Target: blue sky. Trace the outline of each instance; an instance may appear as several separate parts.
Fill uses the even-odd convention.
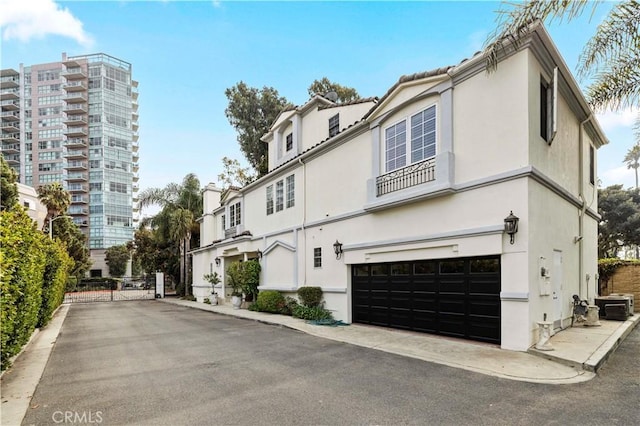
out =
[[[2,31],[1,68],[60,60],[62,51],[72,55],[103,52],[132,63],[134,78],[140,82],[140,189],[178,182],[189,172],[195,173],[203,184],[216,181],[224,155],[244,161],[237,145],[235,132],[223,114],[228,102],[223,91],[241,80],[254,87],[271,86],[295,104],[305,103],[310,82],[325,76],[338,83],[356,88],[362,96],[382,96],[401,76],[457,63],[480,49],[488,34],[494,29],[500,2],[358,2],[104,1],[0,0],[0,24]],[[622,158],[633,143],[632,123],[637,112],[627,111],[619,114],[607,113],[598,117],[611,143],[599,150],[599,176],[604,186],[620,183],[627,187],[634,186],[633,173],[622,164]],[[570,23],[549,25],[548,29],[569,67],[574,71],[582,47],[611,7],[611,2],[600,5],[591,21],[588,15]]]

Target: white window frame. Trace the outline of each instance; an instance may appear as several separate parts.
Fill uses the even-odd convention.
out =
[[[439,120],[438,113],[438,107],[437,103],[433,103],[383,128],[382,135],[382,143],[384,167],[385,173],[387,173],[404,168],[413,164],[420,163],[435,157],[438,151],[438,138],[439,134],[438,129]],[[433,132],[434,134],[434,154],[431,156],[426,156],[414,161],[414,149],[412,149],[412,144],[414,137],[413,131],[411,123],[412,118],[420,114],[423,114],[432,108],[434,109],[435,124]],[[401,124],[403,122],[405,127],[404,138],[404,151],[403,155],[396,155],[390,162],[387,134],[389,130]],[[404,160],[403,164],[398,159],[404,155]],[[397,151],[399,146],[396,141],[395,151]],[[420,150],[424,150],[425,145],[423,144]]]
[[[286,204],[286,208],[290,208],[295,206],[295,173],[286,177],[285,181]]]
[[[275,211],[278,212],[283,210],[284,208],[284,180],[280,180],[276,182],[275,199]]]
[[[241,215],[242,213],[242,209],[241,202],[239,201],[230,205],[229,206],[229,227],[232,228],[242,224],[242,219]]]
[[[313,258],[314,268],[321,268],[322,266],[322,248],[320,247],[315,247],[313,250]]]
[[[268,185],[266,188],[266,215],[270,215],[274,213],[274,185],[272,184],[273,185]]]

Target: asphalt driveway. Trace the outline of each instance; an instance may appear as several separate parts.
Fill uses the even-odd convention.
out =
[[[628,337],[595,380],[583,384],[560,386],[516,382],[314,337],[288,329],[152,301],[83,304],[71,307],[23,424],[27,425],[68,424],[228,425],[237,424],[265,425],[418,424],[636,424],[640,418],[640,363],[637,356],[640,345],[640,333],[638,328]]]

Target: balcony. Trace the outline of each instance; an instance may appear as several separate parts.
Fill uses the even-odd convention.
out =
[[[137,131],[133,131],[135,132],[132,132],[132,140],[135,142],[137,142],[139,138],[139,133]]]
[[[1,129],[6,132],[10,132],[13,133],[18,132],[20,131],[19,126],[19,122],[17,121],[5,121],[0,124]]]
[[[132,124],[132,129],[133,131],[137,131],[139,129],[139,125],[137,121],[132,121],[131,126]]]
[[[16,121],[20,119],[20,116],[19,111],[4,111],[0,113],[0,116],[3,120],[8,121]]]
[[[137,150],[132,153],[132,161],[136,163],[139,161],[139,154],[137,151]]]
[[[67,82],[63,85],[63,89],[67,91],[68,92],[78,92],[85,91],[87,90],[87,86],[84,81],[73,81],[71,82]]]
[[[88,197],[79,195],[72,195],[71,200],[71,204],[88,204]]]
[[[88,222],[86,219],[80,218],[73,218],[72,220],[77,226],[82,227],[86,227],[88,226]]]
[[[86,170],[88,169],[87,162],[79,161],[69,161],[64,167],[65,169],[70,170]]]
[[[1,150],[4,155],[11,154],[19,154],[20,152],[20,145],[18,144],[5,144],[1,146]]]
[[[88,191],[88,187],[86,185],[78,184],[69,184],[67,188],[67,190],[71,193],[87,192]]]
[[[67,102],[68,103],[76,103],[87,102],[87,96],[85,93],[79,92],[70,92],[72,93],[67,93],[67,95],[63,97],[63,100]]]
[[[425,161],[402,168],[380,176],[376,178],[376,193],[378,197],[382,195],[408,188],[435,180],[435,159],[432,158]]]
[[[19,143],[20,141],[20,134],[18,133],[1,133],[0,138],[3,142],[14,143]]]
[[[86,139],[82,138],[69,138],[63,142],[63,145],[68,148],[85,148],[87,147],[87,143]]]
[[[68,80],[74,80],[83,79],[87,78],[87,75],[85,71],[79,66],[75,66],[71,67],[67,67],[67,69],[60,74]]]
[[[75,113],[78,114],[82,113],[86,114],[88,111],[85,103],[72,103],[70,104],[66,104],[63,108],[63,112],[67,113],[67,114],[71,113]]]
[[[9,165],[15,165],[20,164],[20,158],[19,154],[15,154],[13,155],[4,155],[3,154],[4,158]]]
[[[63,131],[63,134],[67,136],[68,137],[74,137],[87,136],[88,134],[86,128],[86,127],[77,126],[79,127],[69,127]]]
[[[135,173],[132,177],[132,181],[134,182],[138,182],[139,180],[139,176],[136,174]]]
[[[0,107],[1,105],[3,111],[15,111],[20,109],[19,101],[15,100],[0,100]]]
[[[68,115],[66,116],[68,117],[64,118],[63,123],[69,126],[70,125],[82,125],[86,126],[88,123],[85,115]]]
[[[137,153],[139,150],[139,146],[138,144],[134,142],[132,145],[132,152]]]
[[[87,155],[84,151],[76,150],[69,150],[71,151],[67,151],[64,155],[65,158],[70,159],[77,159],[75,160],[87,159]]]
[[[70,173],[66,175],[65,179],[69,182],[87,182],[88,180],[87,175],[84,173]]]
[[[137,111],[133,111],[132,114],[132,120],[137,122],[139,119],[139,115]]]
[[[139,164],[137,163],[132,163],[132,169],[134,172],[138,172],[139,170]]]
[[[73,208],[76,206],[72,206],[68,209],[67,213],[71,215],[88,215],[88,209],[84,208]]]
[[[0,89],[10,88],[14,88],[19,87],[19,75],[17,71],[9,70],[9,71],[11,71],[15,72],[8,75],[2,75],[0,78]]]
[[[18,100],[19,98],[19,90],[16,88],[6,88],[8,89],[4,89],[0,90],[0,99],[3,100]]]

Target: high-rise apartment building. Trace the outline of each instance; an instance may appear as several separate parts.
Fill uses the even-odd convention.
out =
[[[2,154],[12,168],[18,172],[20,182],[35,187],[53,182],[61,182],[71,195],[71,203],[68,213],[87,236],[93,262],[91,275],[107,275],[108,270],[104,260],[104,251],[111,246],[123,244],[131,240],[138,216],[136,204],[138,188],[138,82],[132,79],[132,68],[130,63],[102,53],[69,57],[63,52],[61,61],[27,66],[20,65],[19,70],[7,69],[0,70],[0,92],[2,127],[1,144]]]

